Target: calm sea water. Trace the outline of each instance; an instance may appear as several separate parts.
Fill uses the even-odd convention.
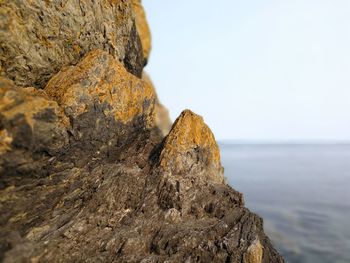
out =
[[[225,176],[232,187],[244,194],[246,205],[251,210],[263,217],[265,230],[278,250],[289,263],[350,263],[350,145],[281,145],[247,145],[228,143],[220,143],[223,164],[225,168]]]

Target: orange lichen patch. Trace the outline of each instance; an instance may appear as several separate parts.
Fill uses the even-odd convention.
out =
[[[61,116],[62,122],[67,125],[68,122],[55,101],[49,100],[45,93],[43,91],[39,91],[33,88],[20,88],[16,87],[13,83],[8,80],[0,79],[0,113],[7,119],[13,119],[16,115],[21,114],[25,117],[27,123],[33,128],[35,120],[34,121],[34,116],[38,113],[48,109],[53,111],[57,116]]]
[[[101,50],[96,50],[89,53],[77,66],[65,68],[50,80],[45,89],[48,94],[57,100],[60,105],[64,108],[67,115],[74,118],[90,109],[97,103],[109,105],[104,110],[105,115],[114,116],[115,120],[125,123],[140,115],[144,115],[149,125],[153,123],[153,115],[155,95],[154,89],[138,78],[126,71],[123,65],[106,52]]]
[[[135,14],[135,18],[137,31],[141,40],[144,58],[148,59],[151,49],[151,35],[145,12],[140,0],[132,0],[132,7]]]
[[[176,164],[176,159],[181,153],[185,153],[192,150],[199,148],[205,149],[209,153],[208,159],[209,163],[213,163],[220,166],[220,151],[213,134],[209,128],[204,122],[202,117],[196,114],[189,110],[186,110],[182,112],[173,125],[171,130],[165,140],[164,146],[160,156],[160,165],[164,167],[168,165],[169,161],[175,159],[175,166]]]
[[[2,129],[4,130],[0,130],[0,155],[1,155],[5,153],[11,149],[11,144],[13,140],[12,136],[9,133],[6,129]]]

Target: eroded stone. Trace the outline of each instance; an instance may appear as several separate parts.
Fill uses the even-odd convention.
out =
[[[143,55],[146,60],[148,59],[150,54],[151,48],[151,34],[146,17],[145,11],[141,3],[141,0],[132,0],[132,4],[135,15],[136,26],[142,45]]]
[[[45,88],[45,91],[56,100],[64,110],[67,116],[74,119],[98,105],[104,105],[103,112],[106,117],[113,116],[116,121],[125,124],[138,117],[143,117],[145,126],[150,127],[154,126],[154,108],[155,94],[154,89],[135,76],[127,72],[123,65],[106,52],[101,50],[95,50],[86,55],[76,66],[67,67],[63,69],[51,79]]]
[[[10,174],[15,171],[24,173],[28,173],[44,164],[40,164],[41,158],[34,160],[33,154],[37,154],[45,156],[51,156],[61,151],[64,146],[68,143],[68,135],[66,129],[69,124],[67,119],[55,101],[49,99],[44,92],[35,90],[34,88],[18,88],[10,81],[0,77],[0,132],[1,136],[0,149],[0,154],[4,155],[0,160],[0,172]]]
[[[0,69],[1,75],[13,80],[19,87],[32,86],[38,88],[44,87],[47,81],[64,66],[75,64],[88,52],[95,49],[102,49],[124,63],[128,71],[140,77],[144,63],[142,47],[135,25],[133,8],[130,1],[121,0],[73,1],[57,0],[59,1],[25,0],[6,0],[0,2]]]
[[[159,131],[161,123],[154,120],[155,91],[152,85],[136,77],[143,65],[141,43],[135,26],[129,0],[65,1],[40,1],[6,0],[0,2],[0,31],[2,72],[20,84],[33,83],[40,88],[52,74],[61,70],[47,85],[44,91],[33,88],[18,88],[10,80],[0,79],[0,262],[218,262],[243,262],[282,263],[283,259],[279,256],[264,233],[261,219],[244,207],[242,195],[223,182],[219,150],[213,135],[201,117],[187,110],[182,113],[165,139]],[[62,31],[54,35],[45,35],[41,30],[49,33],[57,29],[63,18]],[[77,63],[85,53],[89,53],[75,66],[60,68],[64,63]],[[67,41],[67,54],[60,50],[61,41]],[[7,62],[2,52],[8,52],[12,56]],[[23,41],[23,45],[14,46],[14,39]],[[84,25],[82,31],[77,30],[77,25]],[[79,33],[71,37],[67,32]],[[9,43],[2,42],[8,36]],[[103,27],[103,36],[98,32]],[[13,26],[14,32],[8,32]]]
[[[174,123],[169,133],[165,139],[163,147],[160,154],[159,160],[160,166],[163,170],[170,171],[175,174],[189,174],[206,170],[210,178],[217,181],[221,181],[223,180],[219,148],[211,131],[208,126],[204,123],[203,118],[189,110],[184,110]]]

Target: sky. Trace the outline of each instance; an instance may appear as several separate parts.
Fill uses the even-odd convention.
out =
[[[239,140],[350,140],[350,0],[219,0],[215,1],[203,0],[142,0],[152,32],[152,51],[146,70],[151,76],[161,101],[169,109],[172,121],[185,109],[190,109],[204,118],[218,140],[230,139]]]

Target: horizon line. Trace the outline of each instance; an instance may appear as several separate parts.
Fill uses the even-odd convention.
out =
[[[297,145],[306,144],[333,145],[350,145],[350,140],[336,139],[217,139],[218,144],[219,143],[240,144],[276,144],[276,145],[280,144],[284,144]]]

